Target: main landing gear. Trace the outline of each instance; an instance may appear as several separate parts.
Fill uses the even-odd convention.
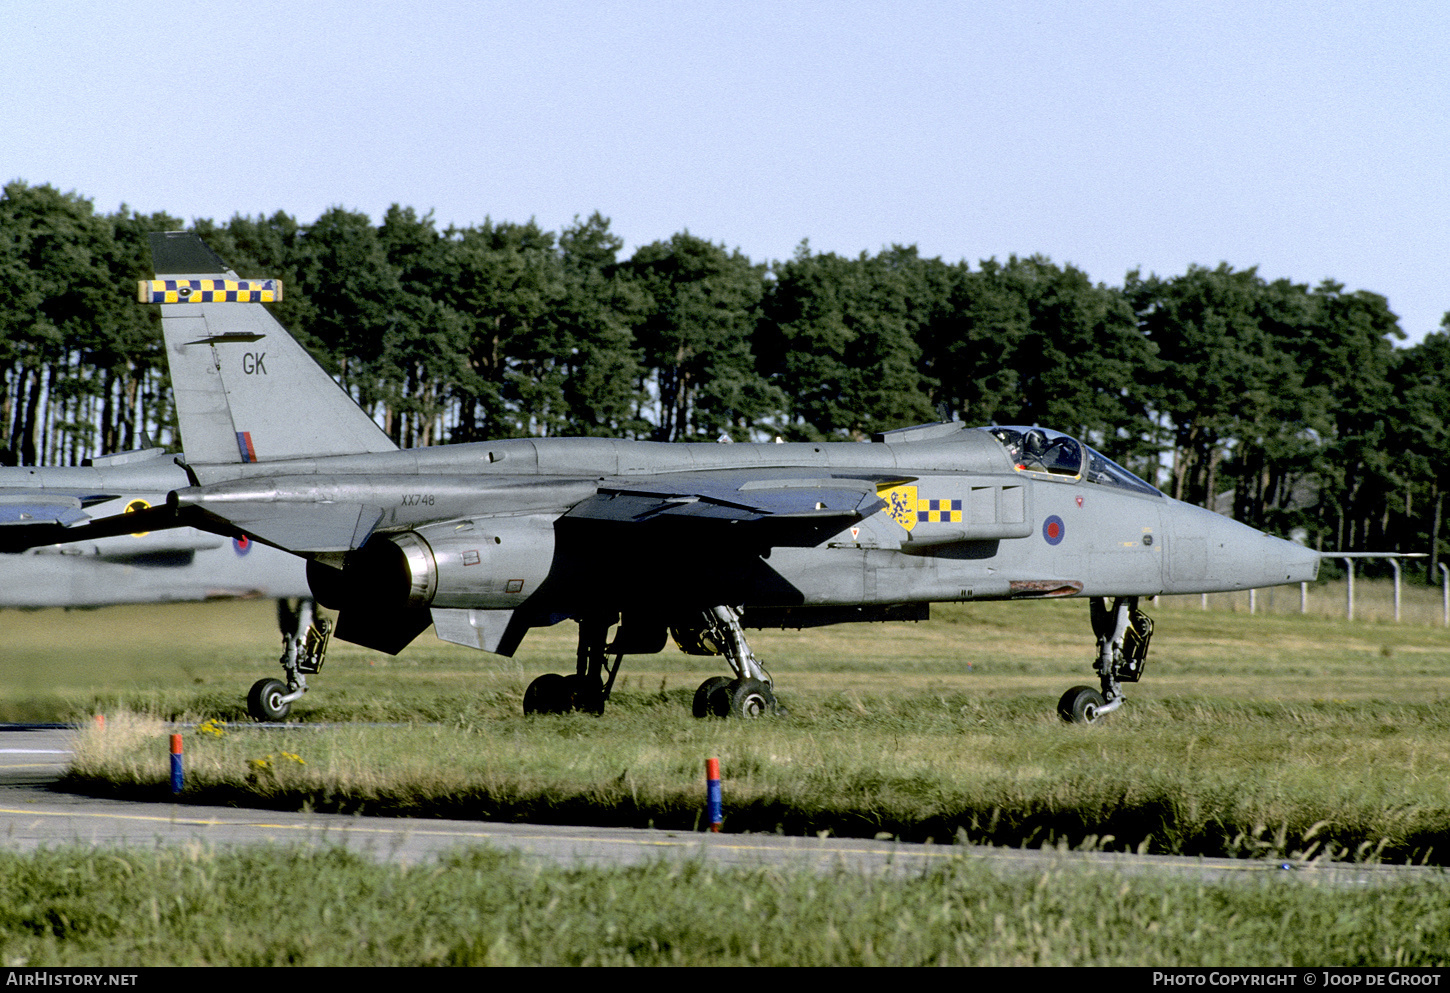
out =
[[[1120,683],[1136,682],[1141,678],[1153,629],[1152,620],[1138,609],[1138,597],[1118,597],[1109,608],[1107,598],[1093,598],[1090,602],[1092,624],[1097,641],[1098,657],[1093,666],[1100,678],[1101,690],[1088,686],[1076,686],[1066,692],[1058,702],[1058,714],[1064,721],[1083,724],[1096,723],[1102,716],[1119,708],[1125,702]]]
[[[248,693],[248,712],[258,722],[275,722],[284,719],[290,711],[291,705],[307,691],[306,676],[320,672],[332,627],[328,619],[316,616],[316,602],[308,597],[297,601],[295,609],[286,599],[278,599],[278,622],[283,636],[283,654],[280,660],[286,681],[270,678],[257,681]]]
[[[692,703],[692,714],[697,718],[714,717],[754,718],[784,712],[773,695],[773,681],[750,649],[740,622],[740,615],[733,607],[718,606],[703,612],[704,627],[698,630],[698,646],[710,654],[723,654],[734,674],[734,678],[718,676],[705,680],[697,690]]]
[[[601,715],[623,658],[623,651],[616,651],[613,666],[608,665],[607,656],[610,649],[618,646],[606,645],[608,631],[615,618],[601,615],[584,617],[579,620],[579,634],[575,673],[570,675],[551,673],[540,676],[530,684],[524,695],[523,707],[525,715],[560,713],[579,711]]]
[[[736,678],[718,676],[704,681],[696,692],[692,709],[695,717],[717,716],[750,718],[784,712],[775,701],[772,680],[748,647],[738,613],[733,607],[720,606],[703,611],[701,627],[671,629],[679,645],[688,654],[724,655]],[[613,643],[606,643],[608,630],[617,617],[605,615],[581,618],[575,674],[544,674],[533,681],[524,693],[524,714],[543,714],[575,711],[602,714],[624,655],[659,651],[663,646],[663,628],[653,644],[628,640],[622,626]],[[615,657],[612,665],[607,661],[610,654]]]

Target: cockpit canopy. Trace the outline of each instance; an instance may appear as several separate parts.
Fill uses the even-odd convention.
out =
[[[1090,482],[1153,496],[1164,496],[1157,489],[1090,447],[1063,433],[1038,427],[993,426],[980,429],[993,435],[1003,444],[1018,471],[1048,474],[1052,476],[1082,478]]]

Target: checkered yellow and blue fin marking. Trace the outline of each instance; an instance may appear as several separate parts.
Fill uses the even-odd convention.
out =
[[[281,301],[283,297],[282,281],[275,279],[155,279],[138,281],[138,302],[159,304],[233,302],[271,303]]]
[[[279,280],[240,277],[193,232],[147,232],[154,268],[139,288],[141,301],[156,301],[174,392],[174,408],[190,465],[238,465],[327,456],[380,454],[399,450],[384,431],[277,321],[270,302],[283,299]],[[297,531],[298,541],[311,541]]]

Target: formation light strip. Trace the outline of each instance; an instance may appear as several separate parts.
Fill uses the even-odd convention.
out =
[[[241,302],[269,303],[281,301],[283,297],[282,281],[275,279],[231,280],[224,279],[157,279],[139,281],[138,286],[138,302],[145,303],[174,304],[179,303]]]

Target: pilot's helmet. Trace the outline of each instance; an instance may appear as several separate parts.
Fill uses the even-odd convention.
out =
[[[1045,453],[1048,446],[1048,440],[1046,434],[1042,430],[1034,428],[1026,432],[1024,439],[1024,450],[1028,455],[1040,457]]]

